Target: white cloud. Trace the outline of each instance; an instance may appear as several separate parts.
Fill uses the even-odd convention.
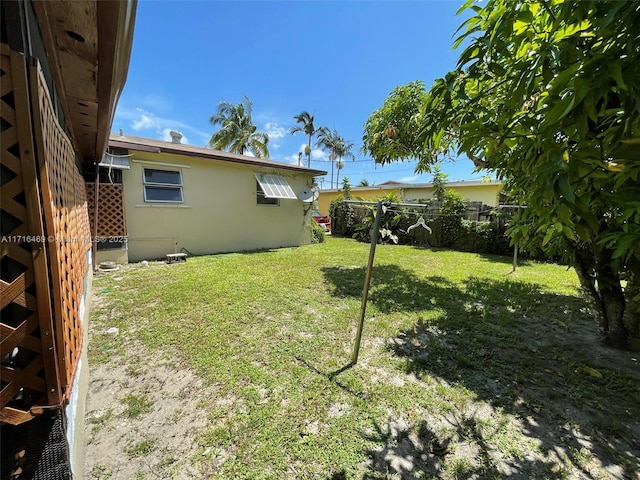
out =
[[[131,124],[131,128],[137,131],[147,129],[156,129],[160,126],[148,115],[144,113],[141,113],[140,118],[136,120]]]
[[[299,157],[297,153],[296,154],[292,154],[288,156],[284,157],[283,161],[284,163],[288,163],[294,165],[299,165]],[[304,156],[303,156],[300,161],[300,165],[304,166],[306,165]]]
[[[282,127],[278,126],[278,124],[273,122],[269,122],[265,124],[266,134],[268,134],[270,139],[279,138],[283,138],[286,133],[286,129]]]
[[[135,108],[118,108],[113,124],[113,131],[117,131],[122,127],[126,136],[127,127],[137,132],[137,134],[151,138],[161,139],[170,141],[170,137],[168,133],[171,130],[177,130],[183,133],[182,143],[189,144],[186,133],[192,138],[196,138],[194,145],[205,145],[210,138],[211,134],[200,130],[178,120],[159,116],[152,112],[142,108],[137,107]]]
[[[328,155],[323,150],[317,149],[312,149],[311,152],[311,160],[329,161]]]
[[[311,160],[318,161],[329,161],[327,153],[320,149],[312,148],[311,153]],[[308,143],[302,143],[300,146],[298,151],[303,153],[303,159],[307,158],[306,154],[304,153]],[[296,156],[297,159],[297,153]]]
[[[297,152],[291,154],[283,157],[280,161],[291,164],[295,165],[299,165],[299,153],[302,153],[300,160],[300,165],[307,166],[307,157],[304,153],[307,143],[302,143],[299,148]],[[323,151],[319,149],[311,149],[311,161],[323,161],[328,162],[329,160],[328,155]]]

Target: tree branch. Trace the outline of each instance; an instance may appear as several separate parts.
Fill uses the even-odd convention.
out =
[[[468,153],[468,156],[475,166],[479,168],[489,168],[489,163],[485,160],[473,154]]]
[[[553,21],[555,22],[556,20],[556,18],[546,1],[547,0],[542,0],[541,3],[542,4],[544,8],[550,16]]]

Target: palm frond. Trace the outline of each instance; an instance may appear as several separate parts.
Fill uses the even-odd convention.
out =
[[[268,157],[269,153],[267,147],[269,139],[267,133],[257,132],[257,128],[252,122],[252,109],[253,105],[250,99],[245,95],[243,101],[237,104],[222,101],[218,104],[216,113],[210,117],[210,123],[215,126],[220,126],[219,130],[213,134],[207,145],[211,148],[229,151],[233,153],[244,154],[251,150],[257,157]]]

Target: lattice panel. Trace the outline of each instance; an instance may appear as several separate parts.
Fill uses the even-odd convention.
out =
[[[73,145],[57,121],[45,80],[38,66],[34,64],[30,69],[31,94],[34,122],[39,128],[35,128],[35,136],[42,189],[46,231],[55,240],[47,243],[49,251],[52,283],[54,321],[63,395],[68,398],[82,348],[82,321],[79,310],[84,286],[84,278],[88,269],[86,254],[91,245],[84,181],[77,170]]]
[[[76,173],[74,176],[74,191],[79,192],[84,200],[78,208],[78,214],[80,219],[79,226],[81,233],[81,237],[87,241],[84,242],[84,253],[91,248],[90,240],[91,238],[91,227],[89,221],[88,209],[89,209],[84,179],[76,169]],[[88,270],[88,265],[83,258],[83,265],[85,269],[85,274]]]
[[[124,211],[123,184],[100,183],[98,195],[98,222],[97,237],[121,237],[126,236],[126,228]],[[91,182],[87,182],[86,187],[90,225],[93,225],[94,219],[95,183]]]
[[[1,385],[0,422],[18,424],[31,419],[41,405],[60,404],[61,398],[58,378],[49,292],[46,252],[37,183],[26,71],[25,57],[10,51],[6,45],[2,45],[0,68],[1,161],[0,159],[1,264],[0,273],[0,331]]]

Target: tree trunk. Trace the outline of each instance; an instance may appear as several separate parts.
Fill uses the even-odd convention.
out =
[[[595,252],[577,252],[576,265],[576,271],[583,289],[590,301],[590,305],[597,315],[604,338],[605,343],[617,349],[627,349],[629,345],[629,331],[625,321],[626,299],[621,283],[620,275],[617,269],[613,268],[610,252],[603,250]]]
[[[640,351],[640,274],[639,265],[633,265],[628,271],[626,276],[627,284],[624,290],[627,303],[624,320],[629,335],[628,344],[629,349],[633,351]]]
[[[334,160],[330,158],[331,164],[331,187],[333,190],[333,179],[334,181],[333,172],[333,166]]]
[[[584,295],[586,297],[591,314],[598,317],[600,326],[603,331],[606,331],[608,327],[602,323],[600,298],[596,288],[594,263],[591,255],[586,252],[582,252],[578,250],[576,253],[576,262],[574,266]]]
[[[609,271],[599,273],[599,282],[604,281],[607,285],[600,286],[599,289],[604,315],[609,328],[606,333],[605,342],[609,345],[617,349],[626,349],[628,346],[628,331],[623,319],[626,305],[624,294],[620,284],[616,286],[612,283],[608,285],[610,280],[620,279],[617,275],[611,275],[612,278],[605,278],[612,273]]]

